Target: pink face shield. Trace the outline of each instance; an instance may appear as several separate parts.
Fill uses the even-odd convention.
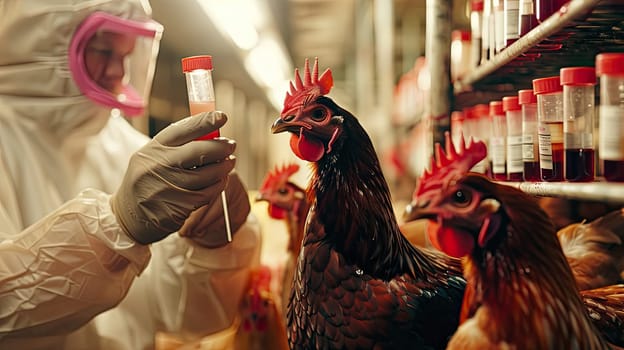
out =
[[[75,81],[81,92],[96,103],[107,107],[120,109],[125,116],[137,116],[143,113],[150,90],[159,44],[163,29],[162,25],[152,20],[141,22],[121,18],[102,12],[95,12],[84,20],[78,28],[71,41],[69,51],[69,66]]]

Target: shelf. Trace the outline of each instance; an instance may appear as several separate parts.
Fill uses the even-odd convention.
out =
[[[585,183],[553,182],[500,182],[502,184],[511,186],[533,195],[540,196],[557,197],[571,199],[592,201],[616,204],[624,204],[624,183],[597,182]]]
[[[512,91],[531,88],[532,79],[549,76],[558,75],[560,68],[571,66],[594,66],[596,53],[605,52],[624,52],[624,1],[576,0],[572,0],[560,10],[487,62],[477,67],[466,77],[455,82],[453,87],[455,95],[476,90],[485,91]]]

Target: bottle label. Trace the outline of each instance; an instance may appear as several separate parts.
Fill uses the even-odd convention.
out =
[[[505,38],[506,40],[519,38],[519,23],[518,25],[519,17],[519,0],[505,0],[504,6],[505,6],[504,13],[505,11],[505,28],[506,26]]]
[[[523,136],[507,136],[507,169],[509,173],[516,173],[524,171],[523,156]]]
[[[599,111],[600,111],[599,122],[599,150],[600,158],[606,160],[613,160],[617,161],[624,160],[624,107],[616,106],[609,106],[601,105]]]
[[[525,134],[522,138],[523,142],[522,149],[522,154],[523,162],[533,162],[537,161],[536,152],[535,153],[536,148],[534,146],[534,139],[532,134]]]
[[[490,140],[491,155],[492,163],[492,172],[495,174],[504,174],[506,170],[505,167],[506,158],[505,151],[505,139],[502,137],[492,137]]]
[[[539,141],[539,150],[540,166],[542,169],[546,169],[553,170],[552,153],[552,149],[551,138],[550,134],[544,134],[540,131],[538,135]]]

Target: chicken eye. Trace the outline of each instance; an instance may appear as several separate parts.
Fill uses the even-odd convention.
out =
[[[452,196],[453,203],[463,207],[467,206],[471,201],[471,197],[470,192],[466,192],[460,189],[454,192],[453,197]]]
[[[325,109],[321,108],[316,108],[318,109],[314,109],[311,113],[311,118],[316,121],[321,121],[325,119],[327,115],[327,113]]]
[[[288,190],[285,188],[280,188],[279,190],[278,188],[278,193],[282,195],[284,195],[288,193]]]

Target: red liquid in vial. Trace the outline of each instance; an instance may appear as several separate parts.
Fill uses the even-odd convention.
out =
[[[595,153],[593,149],[565,149],[565,177],[567,181],[576,182],[589,182],[594,180],[595,176]]]
[[[513,172],[515,173],[509,173],[508,176],[508,180],[511,181],[517,182],[519,181],[523,181],[523,173],[517,172]]]
[[[523,175],[524,181],[535,182],[539,182],[541,179],[540,170],[540,166],[539,162],[524,162],[524,170]]]
[[[563,149],[563,143],[551,143],[552,151],[552,169],[540,168],[542,181],[550,182],[563,181],[564,177],[563,170],[563,158],[564,154]]]
[[[507,181],[507,174],[505,173],[494,173],[493,175],[493,179],[497,181]]]
[[[618,182],[624,182],[624,160],[615,160],[617,161],[609,160],[603,160],[603,168],[604,176],[607,181]]]
[[[216,109],[214,100],[209,102],[190,102],[189,104],[190,114],[193,115],[203,112],[210,112]],[[220,136],[219,130],[215,130],[215,131],[200,137],[196,140],[206,140],[213,139]]]

